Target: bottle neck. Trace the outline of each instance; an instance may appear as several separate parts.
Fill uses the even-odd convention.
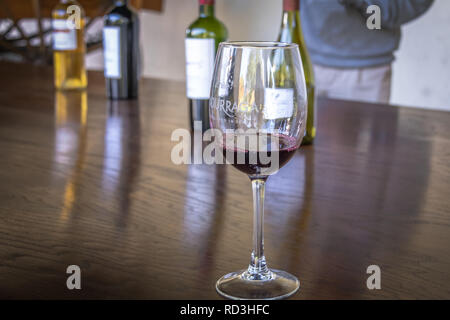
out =
[[[200,3],[199,10],[199,16],[202,17],[214,17],[214,0],[199,0],[199,5]]]
[[[295,27],[300,26],[300,16],[299,11],[283,11],[282,22],[282,26],[285,27]]]
[[[292,27],[296,28],[296,27],[300,28],[300,1],[298,0],[283,0],[283,8],[282,27]]]
[[[301,26],[299,6],[299,0],[283,0],[283,12],[280,32],[279,36],[278,41],[291,43],[292,42],[299,44],[300,47],[304,47],[304,41]]]

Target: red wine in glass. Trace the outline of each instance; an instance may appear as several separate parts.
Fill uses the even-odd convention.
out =
[[[250,176],[267,176],[276,172],[290,160],[299,147],[296,143],[296,139],[283,134],[267,134],[264,140],[267,146],[262,146],[259,138],[261,134],[233,134],[232,136],[228,135],[224,135],[224,142],[222,146],[223,155],[234,167]],[[242,138],[247,138],[247,143],[244,148],[240,147],[238,143],[239,135]],[[252,141],[253,137],[254,146],[250,147],[249,141]],[[227,142],[227,140],[232,142]]]

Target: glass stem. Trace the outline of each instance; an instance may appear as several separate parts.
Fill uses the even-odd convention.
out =
[[[264,241],[263,230],[264,208],[265,180],[261,179],[252,179],[253,199],[254,208],[253,229],[253,249],[250,264],[248,268],[248,274],[252,280],[262,280],[267,277],[269,271],[266,264],[266,260],[264,254]]]

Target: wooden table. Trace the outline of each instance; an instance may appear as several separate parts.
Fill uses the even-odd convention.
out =
[[[187,126],[187,109],[184,83],[164,80],[146,79],[142,81],[140,101],[110,103],[105,98],[103,76],[97,72],[89,73],[89,94],[55,94],[52,85],[52,69],[0,63],[0,298],[138,298],[217,299],[214,283],[223,274],[245,267],[249,262],[252,222],[251,186],[247,177],[230,166],[176,165],[170,161],[170,152],[175,143],[170,140],[173,129]],[[318,136],[314,146],[304,148],[277,174],[268,180],[266,199],[265,242],[269,266],[286,270],[300,277],[302,287],[294,299],[361,299],[450,298],[450,113],[334,100],[320,100],[318,108]],[[81,290],[68,290],[66,268],[70,265],[81,266]],[[367,290],[368,265],[378,265],[381,269],[381,290]]]

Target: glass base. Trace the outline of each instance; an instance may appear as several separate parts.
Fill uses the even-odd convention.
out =
[[[218,280],[216,284],[216,289],[219,294],[228,299],[241,300],[250,300],[255,299],[259,300],[263,299],[268,300],[274,300],[287,298],[296,293],[300,286],[299,280],[294,276],[286,272],[272,269],[262,274],[251,274],[247,269],[227,274]]]

